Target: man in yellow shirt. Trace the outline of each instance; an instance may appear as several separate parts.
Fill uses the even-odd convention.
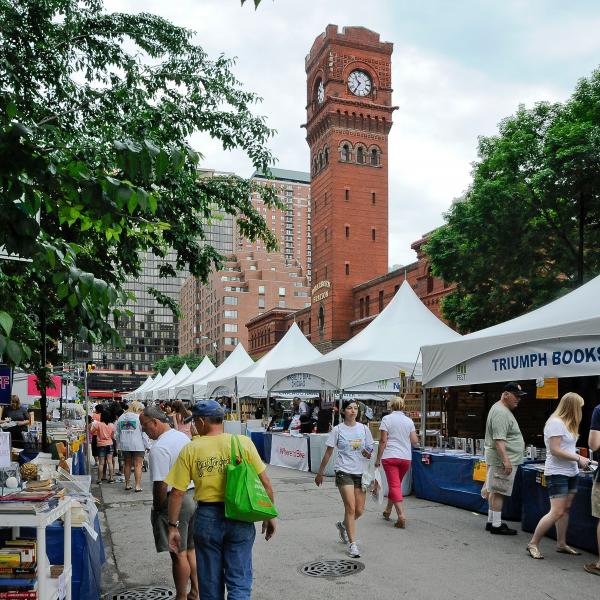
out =
[[[190,481],[194,480],[195,488],[194,499],[197,503],[194,528],[194,539],[200,596],[202,600],[223,600],[226,586],[228,600],[250,600],[252,588],[252,550],[256,533],[255,524],[226,519],[224,515],[224,499],[226,480],[226,467],[231,461],[231,434],[225,434],[223,424],[224,408],[214,400],[201,400],[192,407],[192,418],[199,435],[183,448],[165,480],[172,488],[169,498],[168,512],[169,526],[168,541],[173,552],[181,546],[178,520],[182,501]],[[253,465],[269,496],[273,502],[273,490],[263,464],[252,441],[246,436],[239,437],[247,461]],[[275,519],[263,521],[262,530],[267,541],[275,534]]]

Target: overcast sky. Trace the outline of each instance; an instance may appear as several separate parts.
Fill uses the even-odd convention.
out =
[[[364,26],[380,33],[382,40],[394,43],[392,84],[394,105],[398,105],[389,141],[390,264],[408,264],[416,258],[409,244],[443,223],[443,211],[469,186],[471,165],[476,156],[477,136],[494,134],[498,121],[514,112],[520,103],[531,106],[536,101],[566,100],[579,78],[587,75],[600,64],[600,2],[592,0],[264,0],[255,12],[252,0],[241,8],[238,0],[106,0],[108,10],[152,12],[197,32],[197,40],[213,58],[222,53],[238,59],[234,72],[247,88],[264,98],[255,111],[267,117],[269,126],[278,131],[269,145],[278,160],[276,167],[309,171],[309,151],[301,124],[305,122],[305,82],[304,59],[314,40],[328,24]],[[242,153],[223,151],[218,144],[203,136],[195,136],[191,142],[205,157],[204,166],[250,176],[253,168]]]

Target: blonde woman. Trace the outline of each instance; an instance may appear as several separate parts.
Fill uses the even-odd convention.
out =
[[[544,470],[551,507],[550,512],[541,518],[527,547],[528,554],[535,559],[544,558],[539,549],[540,541],[552,526],[556,525],[557,539],[557,552],[578,556],[580,552],[567,545],[566,540],[570,508],[576,493],[579,468],[587,469],[592,461],[576,453],[576,444],[578,437],[578,431],[582,416],[583,398],[576,393],[570,392],[562,397],[557,408],[547,421],[543,431],[547,454]]]
[[[418,439],[413,421],[403,413],[405,403],[403,398],[399,396],[393,399],[390,404],[391,414],[384,416],[380,426],[380,439],[377,457],[375,463],[376,467],[383,466],[388,484],[388,499],[387,506],[383,514],[384,519],[389,520],[394,507],[398,516],[394,526],[401,529],[405,528],[406,518],[403,507],[402,480],[410,468],[412,457],[412,447],[418,445]]]
[[[145,407],[138,401],[133,401],[128,408],[119,418],[116,424],[115,438],[122,453],[124,461],[124,470],[125,490],[132,490],[130,482],[132,466],[133,465],[135,485],[135,492],[141,492],[142,465],[145,451],[149,446],[149,439],[142,430],[139,416]]]

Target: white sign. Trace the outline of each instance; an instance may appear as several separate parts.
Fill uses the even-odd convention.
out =
[[[490,352],[459,364],[443,373],[427,383],[427,387],[435,387],[515,380],[529,380],[569,377],[600,375],[600,340],[588,337],[555,340],[515,346]]]
[[[299,390],[327,390],[332,391],[336,389],[334,385],[320,377],[307,373],[292,373],[285,377],[272,387],[271,393],[280,391],[285,392]]]
[[[308,439],[304,437],[276,434],[272,434],[272,440],[270,462],[272,465],[290,468],[305,471],[309,471],[308,452]]]
[[[7,432],[0,432],[0,467],[9,467],[11,463],[11,434]]]

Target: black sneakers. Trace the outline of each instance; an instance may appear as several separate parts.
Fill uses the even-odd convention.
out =
[[[491,523],[489,528],[490,534],[501,535],[517,535],[517,530],[509,528],[504,522],[500,526],[494,527]],[[488,528],[486,525],[486,531]]]

